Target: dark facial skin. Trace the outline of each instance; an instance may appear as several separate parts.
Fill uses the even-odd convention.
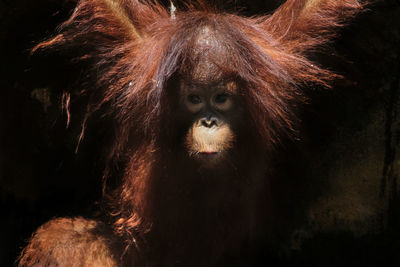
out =
[[[206,167],[211,168],[221,162],[227,155],[230,149],[234,148],[235,138],[235,129],[238,125],[241,112],[238,101],[237,92],[237,84],[233,82],[189,83],[182,81],[180,84],[180,104],[182,111],[186,114],[185,118],[190,126],[185,137],[184,143],[190,157],[194,159]]]

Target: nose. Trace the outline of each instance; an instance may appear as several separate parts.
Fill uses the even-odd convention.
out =
[[[204,127],[211,128],[214,126],[217,126],[217,119],[215,118],[209,117],[211,118],[205,118],[201,119],[201,123]]]

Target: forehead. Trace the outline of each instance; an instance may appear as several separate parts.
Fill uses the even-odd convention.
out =
[[[187,65],[184,72],[182,73],[186,81],[190,81],[191,84],[198,85],[195,87],[202,87],[199,85],[218,87],[228,80],[232,80],[232,75],[230,75],[227,67],[230,65],[231,60],[229,60],[230,55],[227,45],[225,44],[223,36],[215,29],[214,29],[209,26],[205,26],[200,28],[192,41],[191,50],[189,55],[190,59],[186,61]]]
[[[181,80],[180,87],[181,93],[186,94],[192,93],[199,94],[208,94],[221,93],[223,92],[228,93],[233,95],[237,94],[238,87],[236,82],[231,80],[227,81],[223,80],[216,82],[210,82],[204,83],[206,82],[197,83],[194,81]]]

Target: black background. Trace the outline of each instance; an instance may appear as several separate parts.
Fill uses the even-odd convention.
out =
[[[292,240],[283,250],[281,265],[351,266],[400,264],[399,205],[397,178],[400,174],[400,159],[399,155],[400,131],[399,98],[400,82],[400,1],[387,0],[376,2],[341,31],[337,39],[316,56],[316,61],[347,77],[335,83],[332,90],[305,88],[311,102],[300,110],[301,125],[298,140],[283,147],[281,155],[284,159],[278,168],[288,180],[287,199],[282,205],[288,210],[287,221],[282,224],[293,232],[300,228],[295,237],[301,245]],[[1,0],[0,5],[0,166],[0,266],[11,266],[33,231],[41,224],[53,217],[68,216],[93,216],[96,210],[101,210],[101,181],[104,145],[109,139],[107,123],[99,116],[92,118],[78,154],[74,153],[80,129],[81,115],[84,111],[84,100],[74,99],[72,105],[72,124],[66,129],[66,117],[60,106],[60,89],[72,85],[80,70],[68,64],[68,58],[56,57],[37,58],[30,56],[30,49],[39,41],[53,34],[57,25],[69,17],[74,7],[74,1],[50,0]],[[228,11],[240,7],[240,13],[246,15],[267,14],[277,7],[282,1],[247,0],[249,1],[219,1],[220,6]],[[314,203],[321,202],[333,195],[333,203],[342,203],[351,212],[342,212],[333,208],[334,222],[321,220],[307,221],[307,214],[321,214],[312,207]],[[342,191],[358,193],[343,193],[343,198],[332,193],[340,178],[336,172],[338,166],[348,166],[343,173],[355,179]],[[362,204],[371,215],[371,221],[363,220],[355,201]],[[363,192],[358,192],[368,178],[375,182]],[[372,163],[380,168],[378,175],[367,173]],[[371,151],[383,152],[372,155]]]

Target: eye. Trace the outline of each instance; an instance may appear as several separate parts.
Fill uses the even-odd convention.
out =
[[[193,104],[200,104],[202,102],[201,98],[197,95],[190,94],[188,97],[189,102],[191,102]]]
[[[226,102],[229,97],[229,95],[225,93],[221,93],[223,94],[218,94],[215,98],[215,102],[219,104],[222,104]]]

